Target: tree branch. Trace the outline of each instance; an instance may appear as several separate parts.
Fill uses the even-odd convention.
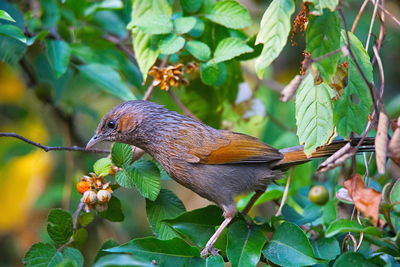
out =
[[[92,153],[97,153],[101,154],[102,153],[106,154],[110,153],[110,150],[106,149],[87,149],[83,147],[73,146],[69,147],[61,146],[53,146],[55,147],[50,146],[46,146],[39,143],[35,142],[20,135],[15,133],[8,133],[0,132],[0,137],[11,137],[16,138],[25,142],[29,144],[37,147],[47,152],[52,151],[76,151]]]

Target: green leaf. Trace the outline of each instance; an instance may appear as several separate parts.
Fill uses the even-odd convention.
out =
[[[337,219],[337,215],[336,204],[334,200],[331,200],[324,205],[323,210],[323,214],[322,218],[323,224],[327,227],[334,221]]]
[[[99,216],[110,221],[115,222],[120,222],[124,220],[124,215],[122,211],[121,205],[121,201],[117,198],[114,196],[112,196],[110,200],[107,204],[108,207],[107,210],[98,213]]]
[[[104,250],[106,249],[114,247],[119,246],[119,243],[111,239],[106,241],[102,244],[102,245],[98,250],[97,254],[94,260],[96,262],[101,258],[106,255],[112,254]]]
[[[66,71],[69,63],[71,53],[69,44],[62,40],[47,40],[46,43],[46,50],[48,59],[51,67],[54,73],[57,78],[61,77]]]
[[[264,14],[260,24],[260,30],[257,36],[256,44],[262,43],[264,46],[260,56],[257,59],[255,63],[255,67],[257,74],[260,79],[262,78],[265,70],[271,63],[274,60],[278,57],[286,43],[290,31],[291,21],[290,19],[295,9],[294,0],[274,0],[267,9]]]
[[[79,228],[78,230],[74,232],[72,237],[73,243],[71,243],[75,246],[79,246],[84,244],[88,239],[88,231],[84,228]]]
[[[267,239],[265,234],[261,226],[253,225],[248,225],[243,221],[238,221],[229,227],[228,234],[227,255],[229,260],[233,267],[238,266],[238,267],[242,266],[245,267],[256,266],[260,259],[261,251]]]
[[[132,10],[132,21],[137,21],[139,17],[146,13],[147,12],[152,9],[153,12],[157,11],[158,12],[162,14],[164,14],[170,17],[172,13],[172,9],[168,2],[168,0],[145,0],[147,1],[139,0],[135,0],[133,1]]]
[[[267,191],[262,194],[254,204],[253,207],[257,206],[263,203],[268,202],[272,200],[281,198],[283,194],[283,190],[279,188],[280,189],[275,189],[277,188],[273,186],[275,185],[272,185],[268,187]],[[237,203],[237,207],[239,211],[242,211],[249,201],[254,194],[255,193],[252,193],[240,199]]]
[[[160,176],[159,171],[157,167],[153,162],[144,160],[139,160],[134,162],[134,164],[130,168],[128,173],[131,175],[131,179],[133,179],[134,183],[141,194],[143,196],[151,200],[155,200],[159,193],[161,188],[160,181]]]
[[[301,83],[296,94],[296,115],[297,133],[300,143],[304,145],[304,153],[308,155],[315,151],[316,148],[327,143],[332,135],[334,130],[333,115],[333,107],[331,99],[332,95],[332,89],[325,82],[318,85],[314,85],[314,79],[312,75],[308,74]]]
[[[132,42],[136,60],[137,60],[139,67],[143,77],[143,81],[146,81],[147,75],[149,70],[158,58],[160,52],[152,44],[152,36],[136,28],[132,29]]]
[[[66,211],[59,209],[52,209],[48,216],[48,220],[47,231],[49,235],[54,242],[59,245],[67,243],[71,237],[73,232],[73,227],[72,218],[71,214]]]
[[[182,9],[186,12],[190,13],[194,13],[199,11],[202,5],[204,0],[180,0],[180,2]]]
[[[221,84],[221,82],[222,72],[218,64],[206,63],[202,63],[200,66],[200,73],[202,81],[207,85],[214,85]]]
[[[148,34],[166,34],[171,32],[173,28],[173,25],[171,20],[168,15],[157,12],[159,11],[154,11],[151,9],[138,18],[137,22],[136,20],[136,25],[139,29]]]
[[[310,16],[308,26],[307,24],[306,39],[306,50],[311,53],[312,58],[316,58],[340,48],[340,21],[337,12],[331,12],[327,11],[321,16]],[[337,53],[313,64],[316,66],[325,82],[331,82],[332,76],[336,73],[338,62],[341,54]]]
[[[0,19],[7,20],[7,21],[16,22],[6,11],[2,10],[0,10]]]
[[[334,262],[336,263],[332,266],[335,267],[355,267],[353,266],[362,267],[372,267],[376,266],[376,265],[366,259],[365,258],[362,254],[355,252],[347,252],[343,254]]]
[[[125,267],[154,267],[157,266],[152,264],[147,260],[145,261],[134,259],[134,257],[130,255],[118,254],[112,254],[110,255],[106,255],[100,258],[94,265],[94,267],[114,267],[118,266]]]
[[[183,34],[187,33],[191,30],[193,29],[196,24],[196,18],[194,17],[180,17],[182,18],[178,18],[174,21],[174,25],[175,31],[177,34]]]
[[[334,258],[341,253],[339,242],[334,238],[319,238],[318,240],[314,241],[312,241],[312,243],[316,257],[323,259],[330,260],[336,259]]]
[[[196,58],[201,61],[205,61],[209,59],[211,54],[211,51],[207,44],[204,43],[199,41],[193,40],[189,41],[188,41],[185,46],[185,49]]]
[[[159,239],[170,239],[177,236],[174,231],[170,228],[168,224],[163,221],[164,220],[174,218],[186,211],[183,204],[179,198],[171,191],[162,188],[156,200],[154,201],[146,199],[146,207],[147,217],[150,223],[152,229]]]
[[[169,55],[177,52],[184,47],[185,43],[185,39],[182,37],[175,34],[171,34],[167,36],[160,40],[159,45],[159,50],[161,54]]]
[[[340,219],[331,223],[325,233],[326,238],[332,237],[339,233],[346,232],[362,232],[373,235],[377,236],[382,235],[380,231],[373,227],[364,227],[355,221],[351,221],[346,219]]]
[[[296,225],[292,223],[288,222],[284,222],[277,228],[273,235],[271,241],[267,245],[263,251],[266,258],[276,264],[284,266],[297,266],[312,265],[317,264],[322,262],[316,259],[314,253],[313,249],[307,237],[301,229]]]
[[[213,63],[218,63],[220,62],[229,60],[242,54],[251,52],[254,50],[246,44],[246,42],[238,38],[234,37],[229,37],[220,41],[217,46],[215,50],[213,59],[210,61]]]
[[[348,85],[344,88],[342,97],[335,102],[335,115],[334,119],[337,127],[337,131],[340,136],[347,137],[353,132],[360,134],[362,133],[368,120],[368,116],[371,111],[372,103],[372,99],[367,85],[358,71],[353,61],[349,57],[348,76]],[[373,71],[369,56],[364,49],[362,44],[355,35],[349,32],[349,34],[352,51],[368,81],[373,83]],[[344,31],[342,31],[342,41],[346,40]]]
[[[0,36],[2,35],[16,39],[23,43],[26,43],[26,38],[24,34],[20,28],[14,25],[8,24],[4,24],[0,25]]]
[[[308,3],[312,3],[310,10],[310,14],[318,16],[323,14],[323,9],[328,8],[331,12],[335,11],[337,6],[339,2],[339,0],[303,0],[303,2]]]
[[[393,185],[390,190],[389,197],[390,203],[400,203],[400,179],[397,179],[395,183]],[[393,208],[396,212],[400,212],[400,205],[398,204],[396,206],[395,204]]]
[[[191,266],[191,263],[196,260],[201,260],[199,257],[199,252],[196,248],[189,245],[178,237],[170,240],[159,240],[153,237],[146,237],[132,240],[127,243],[117,247],[106,249],[107,252],[120,253],[131,253],[137,257],[151,261],[155,260],[158,266],[168,267],[185,266]]]
[[[99,64],[91,64],[87,65],[83,65],[78,67],[81,73],[86,77],[99,85],[101,89],[123,100],[132,100],[136,99],[132,92],[130,91],[129,86],[122,78],[118,72],[111,67],[107,65]]]
[[[33,245],[25,255],[22,260],[25,266],[37,266],[54,267],[59,265],[63,261],[63,257],[62,253],[58,251],[55,247],[49,244],[43,243],[38,243]]]
[[[94,214],[89,212],[90,213],[82,213],[78,218],[78,222],[80,226],[85,227],[91,223],[94,219]]]
[[[82,267],[83,265],[84,260],[82,255],[80,251],[78,249],[70,247],[66,247],[63,251],[62,253],[64,257],[64,260],[67,259],[73,262],[75,267]]]
[[[102,158],[96,161],[93,167],[94,172],[98,175],[107,175],[110,173],[111,169],[112,162],[110,158],[106,157],[107,158]]]
[[[211,205],[204,208],[198,209],[192,211],[186,212],[173,219],[162,220],[170,226],[177,232],[182,235],[187,237],[195,243],[198,247],[204,247],[208,240],[213,235],[215,231],[215,227],[220,225],[223,220],[222,213],[221,209],[213,205]]]
[[[123,168],[127,168],[130,164],[132,160],[133,155],[132,153],[132,149],[130,145],[121,143],[114,143],[112,147],[112,153],[111,151],[112,158],[112,162],[118,167]]]
[[[219,2],[214,3],[212,7],[206,15],[207,18],[214,22],[222,25],[229,28],[235,29],[239,29],[247,27],[251,25],[252,21],[249,13],[246,8],[239,3],[233,0],[224,0]]]

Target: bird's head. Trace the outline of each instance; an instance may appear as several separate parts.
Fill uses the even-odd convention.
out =
[[[103,141],[118,142],[122,142],[127,143],[127,136],[133,132],[136,128],[141,120],[141,114],[137,112],[137,108],[134,108],[139,104],[138,101],[129,101],[121,104],[115,107],[108,112],[102,119],[97,128],[94,136],[90,140],[87,144],[86,149],[93,147],[94,145]]]

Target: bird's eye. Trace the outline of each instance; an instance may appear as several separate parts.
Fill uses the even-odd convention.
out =
[[[107,123],[107,127],[111,129],[114,129],[116,125],[116,124],[115,120],[111,120]]]

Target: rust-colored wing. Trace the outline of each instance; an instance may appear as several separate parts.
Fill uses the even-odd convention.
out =
[[[226,164],[245,163],[268,162],[279,160],[283,158],[283,155],[277,150],[260,141],[259,139],[243,134],[227,131],[219,131],[219,136],[213,140],[210,139],[204,140],[201,147],[191,147],[188,152],[188,162],[196,162],[192,159],[198,159],[197,162],[205,164]]]

